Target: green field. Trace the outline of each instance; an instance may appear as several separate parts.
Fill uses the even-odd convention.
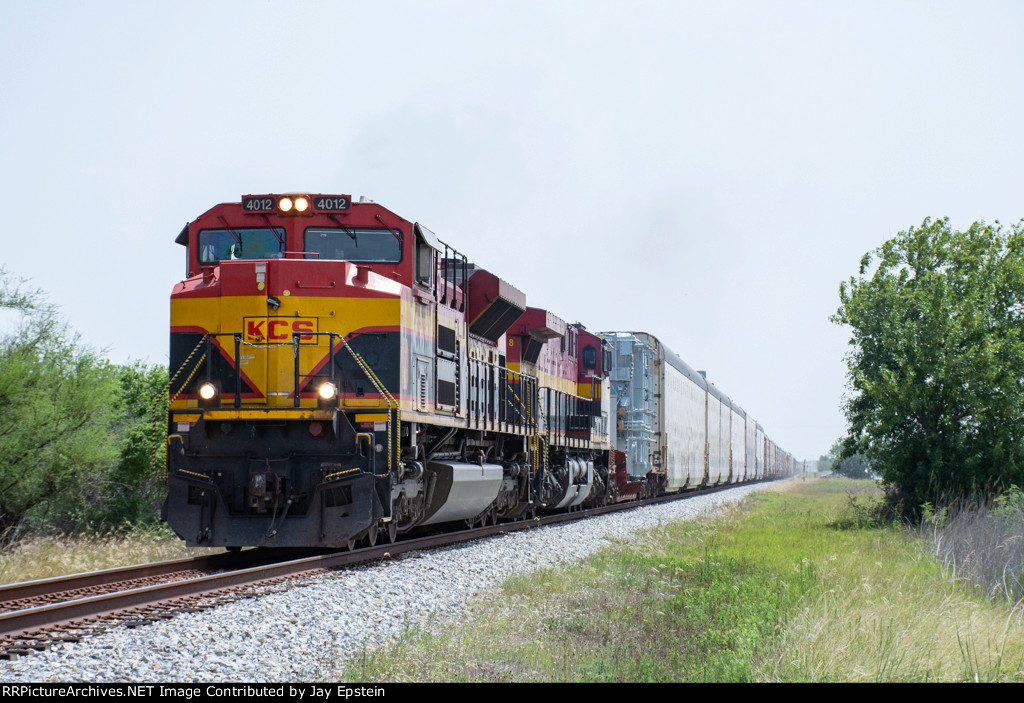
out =
[[[414,630],[383,650],[357,652],[346,660],[331,662],[341,679],[355,681],[639,681],[1024,681],[1024,627],[1020,610],[1001,600],[988,600],[977,586],[957,580],[932,557],[919,532],[899,526],[874,527],[870,505],[877,499],[875,489],[864,481],[817,480],[787,483],[778,490],[754,494],[740,506],[711,520],[679,522],[614,546],[576,565],[511,578],[488,600],[475,603],[455,622]]]

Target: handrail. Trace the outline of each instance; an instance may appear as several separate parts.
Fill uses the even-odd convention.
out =
[[[157,428],[156,413],[159,404],[166,397],[168,402],[164,414],[164,427],[166,431],[169,419],[170,406],[188,385],[207,357],[205,353],[201,356],[193,369],[179,388],[172,396],[170,392],[171,386],[206,341],[208,335],[204,335],[170,378],[164,389],[154,400],[151,410],[151,467],[155,472],[157,460],[158,432]],[[162,474],[165,483],[167,479],[167,448],[169,441],[169,436],[165,441],[165,449]]]

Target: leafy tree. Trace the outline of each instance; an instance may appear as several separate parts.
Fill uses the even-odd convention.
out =
[[[827,467],[834,473],[854,479],[866,479],[875,477],[870,470],[870,465],[865,456],[859,453],[843,458],[842,453],[843,442],[841,438],[834,443],[828,455],[823,455],[819,461],[819,467]]]
[[[0,334],[0,539],[13,539],[23,530],[77,530],[87,527],[114,527],[157,522],[164,493],[162,477],[152,471],[154,444],[153,427],[154,409],[157,425],[156,450],[163,452],[165,399],[167,368],[161,365],[115,365],[103,359],[71,332],[42,292],[0,270],[0,312],[13,318],[13,327]]]
[[[70,331],[40,291],[26,288],[25,282],[13,279],[0,268],[0,309],[11,311],[17,316],[12,330],[0,334],[0,534],[9,537],[25,525],[67,527],[77,521],[97,497],[100,476],[117,456],[117,447],[109,427],[110,414],[116,398],[116,379],[112,369]]]
[[[97,519],[108,525],[153,523],[159,520],[159,508],[165,494],[162,477],[153,471],[153,404],[157,401],[156,420],[160,434],[157,450],[163,452],[163,439],[166,435],[163,412],[166,407],[165,394],[168,378],[167,366],[136,364],[113,367],[119,386],[117,410],[118,416],[114,423],[115,433],[120,439],[120,455],[117,462],[104,476],[106,496]],[[162,463],[162,453],[156,459]]]
[[[957,498],[1024,484],[1024,245],[1024,222],[1008,227],[975,223],[962,233],[951,229],[948,220],[925,220],[920,227],[902,232],[873,252],[878,264],[871,276],[872,252],[862,258],[859,275],[840,285],[840,306],[832,321],[852,327],[851,350],[846,357],[851,394],[844,404],[850,432],[843,441],[842,458],[862,453],[887,484],[891,504],[903,513],[916,516],[926,501],[939,505]]]

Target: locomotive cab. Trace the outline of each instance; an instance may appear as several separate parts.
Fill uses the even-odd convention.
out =
[[[353,204],[347,196],[245,196],[241,202],[217,205],[184,228],[176,241],[187,247],[187,278],[174,288],[171,298],[171,403],[169,431],[167,522],[190,544],[284,546],[312,545],[343,546],[360,537],[376,539],[378,526],[388,523],[392,477],[398,463],[398,410],[394,395],[399,390],[401,307],[407,283],[413,279],[413,225],[375,204]]]

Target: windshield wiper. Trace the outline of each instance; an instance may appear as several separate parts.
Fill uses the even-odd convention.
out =
[[[358,248],[358,241],[355,232],[346,226],[338,219],[336,215],[328,213],[328,217],[334,221],[345,232],[353,241]]]
[[[217,217],[223,225],[226,230],[234,240],[240,247],[242,243],[239,235],[235,233],[233,229],[229,226],[224,216],[221,215]]]
[[[379,215],[374,215],[375,219],[382,225],[391,232],[401,245],[402,242],[403,244],[403,240],[400,232],[387,225]]]

